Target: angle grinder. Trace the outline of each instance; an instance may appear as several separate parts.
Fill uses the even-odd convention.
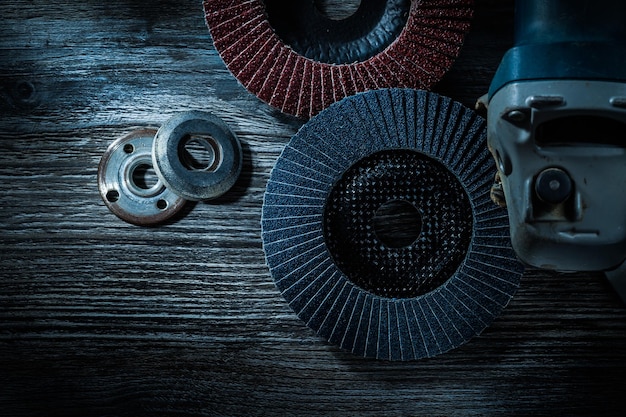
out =
[[[488,145],[496,163],[503,193],[500,203],[507,206],[510,222],[512,245],[519,258],[528,264],[539,268],[563,271],[609,271],[607,275],[626,301],[626,268],[622,266],[626,258],[626,24],[626,2],[615,0],[518,0],[515,11],[515,45],[504,56],[492,82],[486,102],[488,109]]]

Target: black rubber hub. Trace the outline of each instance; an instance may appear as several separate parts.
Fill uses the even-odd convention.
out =
[[[413,297],[427,293],[443,284],[458,268],[468,250],[472,232],[472,212],[469,200],[461,185],[454,175],[437,161],[418,152],[405,150],[389,150],[376,153],[360,161],[348,170],[332,190],[324,214],[324,232],[329,251],[340,270],[356,285],[376,295],[393,298]]]
[[[363,0],[354,14],[344,19],[336,20],[327,16],[320,8],[319,1],[265,0],[267,19],[281,40],[299,54],[315,61],[333,64],[344,64],[364,61],[381,52],[397,38],[407,23],[411,0]]]

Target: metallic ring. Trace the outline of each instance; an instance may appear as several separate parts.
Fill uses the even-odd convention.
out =
[[[216,198],[228,191],[235,183],[241,171],[242,163],[242,152],[241,145],[237,137],[221,119],[209,113],[198,111],[190,111],[176,115],[165,122],[157,132],[154,142],[152,157],[153,164],[157,174],[166,187],[187,200],[198,201]]]
[[[156,133],[156,129],[138,129],[118,139],[110,145],[101,159],[98,170],[98,182],[99,190],[104,202],[113,213],[123,220],[136,225],[150,225],[162,222],[171,217],[182,209],[186,201],[166,188],[160,179],[154,180],[148,176],[153,167],[151,156],[154,138]]]

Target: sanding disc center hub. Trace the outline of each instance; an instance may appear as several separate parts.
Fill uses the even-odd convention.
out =
[[[472,211],[468,197],[456,176],[440,163],[420,152],[402,149],[392,149],[375,153],[363,159],[346,171],[329,195],[324,214],[324,226],[327,245],[337,265],[352,282],[364,289],[380,296],[396,298],[413,297],[429,292],[445,283],[463,261],[472,235]]]
[[[274,0],[265,0],[268,21],[280,39],[297,53],[314,61],[332,64],[346,64],[365,61],[379,53],[396,40],[406,25],[411,5],[410,0],[370,0],[362,2],[344,2],[338,5],[334,2],[318,0],[314,2]]]

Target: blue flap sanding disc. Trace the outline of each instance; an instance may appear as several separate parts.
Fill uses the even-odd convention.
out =
[[[262,233],[266,260],[277,287],[299,317],[322,337],[346,350],[362,356],[390,360],[408,360],[434,356],[460,346],[483,331],[509,302],[518,287],[523,268],[511,250],[507,212],[490,201],[490,191],[495,172],[493,160],[487,149],[485,120],[460,104],[437,94],[407,89],[386,89],[357,94],[334,104],[306,123],[285,148],[272,171],[266,190],[262,214]]]

